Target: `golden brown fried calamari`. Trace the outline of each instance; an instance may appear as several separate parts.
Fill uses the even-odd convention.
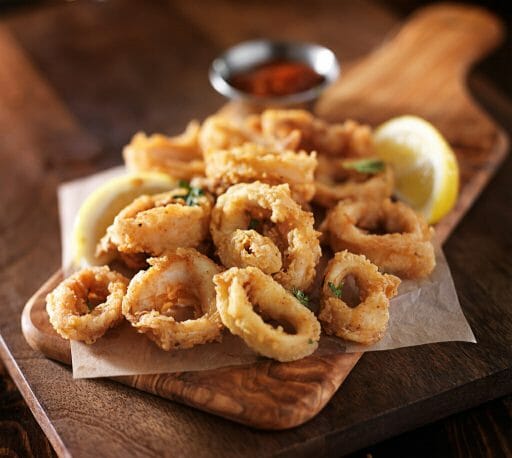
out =
[[[122,300],[126,292],[128,281],[123,275],[112,271],[106,266],[83,268],[60,283],[46,298],[46,308],[50,322],[56,331],[65,339],[79,340],[89,344],[93,343],[109,329],[117,324],[122,319],[121,308]]]
[[[422,278],[428,276],[435,267],[435,259],[434,250],[431,240],[433,236],[433,229],[428,226],[423,217],[401,202],[393,202],[389,199],[382,200],[371,200],[363,199],[355,201],[341,201],[334,208],[330,210],[320,229],[324,233],[329,244],[334,251],[348,250],[354,253],[362,254],[384,271],[394,274],[402,278]]]
[[[171,191],[154,195],[144,195],[137,198],[116,216],[112,225],[108,227],[107,232],[100,242],[97,249],[98,253],[108,252],[114,249],[123,253],[144,253],[158,257],[166,251],[182,247],[197,247],[208,235],[212,198],[207,195],[197,195],[191,205],[187,205],[185,195],[190,191],[185,188],[177,188]]]
[[[247,143],[242,146],[224,150],[220,150],[207,154],[205,158],[205,172],[210,185],[216,194],[221,194],[234,184],[258,181],[271,185],[288,183],[294,199],[303,204],[309,202],[313,197],[315,192],[314,173],[317,163],[315,153],[308,154],[303,151],[298,152],[290,151],[276,151],[263,146],[251,143]]]
[[[196,176],[204,175],[204,166],[198,140],[200,127],[197,122],[191,121],[182,135],[170,137],[160,134],[154,134],[149,137],[140,132],[134,135],[131,141],[123,150],[123,154],[126,165],[129,170],[141,172],[148,171],[153,171],[165,173],[177,179],[184,179],[189,180]]]
[[[288,185],[271,186],[258,182],[248,184],[240,184],[233,186],[224,194],[219,197],[213,210],[210,229],[219,256],[223,264],[228,267],[236,267],[255,266],[273,275],[275,279],[289,289],[295,288],[305,290],[311,285],[315,275],[315,269],[321,254],[318,238],[319,234],[313,227],[313,215],[303,210],[291,197]],[[243,235],[247,236],[241,245],[239,241]],[[264,253],[270,256],[257,256]]]
[[[318,156],[318,165],[315,174],[315,196],[313,201],[322,206],[329,208],[333,206],[339,201],[345,199],[374,199],[381,200],[392,195],[394,188],[394,176],[391,167],[385,166],[382,171],[374,174],[360,173],[353,169],[346,168],[344,165],[353,161],[343,159],[331,158],[324,156]]]
[[[382,338],[386,330],[389,319],[389,299],[396,295],[400,281],[396,276],[379,273],[378,268],[362,255],[357,255],[345,251],[336,253],[334,258],[328,264],[322,289],[321,304],[319,318],[327,334],[332,334],[345,339],[367,345],[374,343]],[[354,306],[350,306],[343,300],[346,287],[346,280],[349,275],[354,277],[358,289],[359,299]]]
[[[145,334],[161,348],[165,350],[190,348],[196,345],[221,339],[222,323],[216,305],[216,296],[212,277],[223,270],[212,261],[192,248],[180,248],[175,251],[166,253],[163,257],[148,259],[151,266],[148,270],[139,272],[131,281],[122,305],[123,314],[137,331]],[[186,309],[192,309],[192,316],[185,315]]]
[[[304,306],[288,291],[270,277],[255,267],[247,267],[243,269],[232,268],[225,272],[214,277],[217,295],[217,306],[223,323],[232,333],[241,337],[250,348],[265,356],[281,361],[293,361],[309,355],[316,350],[320,336],[320,325],[314,314]],[[259,309],[261,314],[278,322],[282,320],[293,327],[293,332],[287,332],[280,324],[275,327],[265,322],[255,309],[256,305]]]

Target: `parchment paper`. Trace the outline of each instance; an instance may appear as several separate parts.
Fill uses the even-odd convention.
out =
[[[85,378],[204,370],[253,362],[261,358],[247,347],[242,340],[226,332],[222,342],[203,345],[187,350],[168,352],[161,350],[143,335],[139,334],[127,323],[111,330],[93,345],[72,341],[71,346],[74,378]],[[419,281],[403,281],[399,289],[399,295],[391,301],[389,326],[386,335],[377,343],[371,346],[363,346],[346,342],[332,337],[322,337],[317,352],[324,354],[385,350],[437,342],[454,341],[477,342],[460,306],[448,265],[442,251],[438,248],[436,269],[429,278]],[[89,177],[64,184],[59,189],[59,206],[61,221],[62,257],[64,271],[68,272],[72,257],[71,240],[74,218],[86,196],[108,179],[126,172],[122,166]]]

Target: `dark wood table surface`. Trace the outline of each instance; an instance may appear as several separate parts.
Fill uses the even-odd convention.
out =
[[[120,149],[133,132],[140,129],[170,131],[180,129],[188,118],[204,116],[222,104],[222,99],[209,91],[205,98],[207,82],[197,78],[198,73],[205,80],[206,70],[204,65],[215,52],[236,40],[251,25],[251,15],[261,22],[262,6],[250,1],[243,10],[232,8],[229,2],[203,2],[201,6],[192,7],[185,1],[168,3],[170,14],[163,18],[157,14],[163,2],[125,2],[124,8],[91,2],[86,5],[55,3],[24,3],[20,6],[10,4],[2,10],[0,18],[16,38],[88,135],[84,138],[59,140],[81,142],[81,147],[75,147],[76,156],[63,158],[51,153],[52,138],[47,138],[48,154],[40,159],[48,170],[48,187],[53,189],[56,180],[68,179],[118,163]],[[22,301],[59,266],[58,225],[55,197],[28,180],[22,188],[16,188],[16,165],[9,172],[2,161],[1,179],[15,188],[0,203],[4,220],[0,224],[0,295],[4,314],[11,314],[18,320]],[[474,285],[467,285],[467,278],[459,272],[454,273],[456,285],[464,284],[462,301],[507,301],[511,306],[512,250],[512,188],[510,184],[512,161],[510,157],[446,244],[448,260],[462,250],[467,251],[468,272],[474,274]],[[512,394],[428,425],[355,453],[354,456],[512,456]],[[51,456],[55,453],[7,372],[2,368],[0,375],[0,456]],[[512,134],[511,67],[512,58],[510,40],[473,71],[469,84],[489,112]],[[355,59],[377,45],[402,17],[423,2],[398,1],[389,4],[360,2],[344,5],[347,13],[354,16],[353,27],[360,27],[366,14],[379,16],[378,27],[368,31],[358,43],[336,49],[344,60]],[[180,65],[176,66],[171,59],[161,66],[170,77],[168,81],[153,74],[151,41],[139,35],[148,22],[155,21],[155,35],[151,39],[165,38],[161,20],[174,30],[175,42],[169,44],[169,52],[180,54]],[[325,24],[325,30],[319,32],[327,45],[337,23],[327,16],[333,4],[318,8],[311,2],[288,2],[281,7],[271,7],[276,23],[288,14],[316,17],[309,27]],[[307,22],[297,20],[297,28],[288,20],[289,29],[281,33],[294,38],[308,37]],[[229,27],[209,21],[208,8],[222,8],[229,19]],[[133,74],[129,57],[122,54],[123,46],[129,46],[141,53],[137,71]],[[204,33],[217,38],[209,47],[182,48],[195,35],[199,44],[203,42]],[[73,22],[58,22],[65,8],[82,8]],[[23,216],[26,212],[37,213],[38,227],[32,227]],[[137,88],[146,81],[151,83],[143,98]],[[114,45],[115,54],[101,51],[106,42]],[[180,109],[153,110],[166,104],[179,105]],[[30,206],[23,194],[38,193]],[[18,208],[16,199],[21,195],[27,208]],[[133,18],[132,31],[128,34],[123,27]],[[20,328],[18,323],[13,323],[2,332]],[[45,43],[36,39],[43,35],[52,38]],[[94,16],[94,8],[103,8],[102,15]],[[63,60],[54,59],[57,49]],[[109,81],[102,80],[102,74],[109,74]],[[97,72],[98,80],[89,78]],[[241,10],[247,13],[237,17]]]

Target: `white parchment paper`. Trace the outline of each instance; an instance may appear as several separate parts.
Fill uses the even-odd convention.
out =
[[[226,332],[222,342],[202,345],[186,350],[167,352],[160,349],[143,335],[137,333],[126,321],[120,326],[111,330],[92,346],[72,340],[71,345],[74,378],[85,378],[205,370],[234,365],[251,363],[261,358],[238,338]],[[460,306],[448,265],[442,251],[437,251],[437,267],[428,279],[417,281],[404,281],[400,286],[398,296],[391,300],[389,326],[386,335],[378,342],[370,347],[345,342],[336,338],[322,336],[318,352],[324,354],[350,352],[385,350],[437,342],[454,341],[477,342]],[[84,199],[103,182],[126,171],[122,166],[62,185],[59,189],[59,206],[61,222],[62,252],[63,267],[67,272],[72,259],[72,233],[74,219]]]

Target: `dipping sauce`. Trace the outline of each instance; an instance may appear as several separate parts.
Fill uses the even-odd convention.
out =
[[[325,81],[324,77],[316,72],[309,66],[303,62],[287,60],[280,60],[265,63],[257,66],[247,71],[235,74],[229,81],[232,86],[239,90],[253,95],[262,97],[283,96],[303,92],[316,86]]]

